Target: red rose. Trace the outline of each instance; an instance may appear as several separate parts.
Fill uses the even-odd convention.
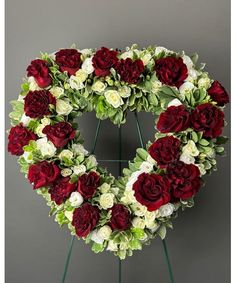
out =
[[[211,86],[208,90],[208,94],[210,95],[213,101],[217,102],[218,107],[219,106],[223,106],[228,103],[229,103],[229,96],[227,92],[223,86],[217,81],[214,81]]]
[[[73,217],[72,224],[75,228],[77,236],[80,237],[85,237],[94,229],[98,222],[100,217],[100,211],[98,207],[94,206],[89,203],[85,203],[80,207],[75,209],[73,213]]]
[[[112,230],[116,230],[123,231],[128,229],[131,225],[131,218],[130,213],[126,206],[125,206],[122,204],[114,204],[112,208],[111,209],[111,218],[109,224],[111,226]]]
[[[91,172],[87,174],[83,174],[83,175],[79,177],[78,182],[78,190],[85,199],[89,199],[90,198],[95,194],[96,190],[100,183],[100,176],[95,172]]]
[[[8,138],[8,153],[9,151],[12,155],[16,155],[18,156],[23,154],[24,152],[23,147],[28,144],[30,140],[35,140],[37,139],[36,135],[32,132],[28,130],[21,124],[11,128]]]
[[[118,63],[116,67],[116,69],[121,78],[121,80],[126,82],[130,84],[135,84],[139,82],[140,76],[144,71],[144,65],[142,61],[142,60],[139,59],[134,61],[132,59],[128,58],[124,60],[122,58]]]
[[[167,179],[163,178],[161,175],[155,174],[142,173],[134,184],[133,186],[133,190],[135,191],[134,195],[138,202],[147,207],[148,211],[154,211],[156,210],[163,205],[169,202],[170,198],[170,196],[169,189],[170,185]]]
[[[53,164],[55,163],[50,163],[46,161],[41,161],[40,163],[34,164],[29,167],[28,176],[30,183],[33,183],[34,187],[34,189],[37,189],[44,186],[48,186],[52,184],[60,175],[60,170],[57,165]]]
[[[25,100],[24,107],[25,114],[31,118],[41,118],[45,115],[50,115],[51,113],[49,109],[50,104],[54,105],[56,104],[56,100],[51,93],[47,90],[36,90],[34,91],[29,91],[25,98],[23,99]]]
[[[174,200],[178,200],[181,199],[185,200],[193,196],[197,193],[201,186],[200,172],[198,167],[192,164],[186,164],[182,161],[178,161],[178,162],[171,164],[167,167],[167,172],[166,170],[167,177],[171,185],[171,195]]]
[[[42,132],[45,134],[46,134],[47,138],[58,148],[64,147],[68,142],[68,141],[73,139],[75,136],[76,131],[72,128],[71,124],[70,124],[67,122],[58,122],[57,124],[53,125],[49,125],[45,126]]]
[[[183,59],[181,57],[177,58],[175,57],[169,56],[165,58],[161,58],[155,61],[155,70],[158,78],[162,83],[170,86],[174,86],[178,87],[182,85],[185,79],[187,78],[188,74],[187,66],[183,63]]]
[[[162,133],[178,132],[186,130],[189,127],[190,123],[190,115],[189,113],[183,105],[179,105],[181,106],[174,106],[168,107],[166,111],[160,114],[159,121],[158,119],[157,125],[157,129]]]
[[[168,164],[175,162],[179,157],[180,153],[180,147],[181,143],[180,140],[172,136],[167,136],[158,139],[149,147],[148,151],[151,156],[158,164],[161,168],[165,168]]]
[[[56,56],[55,62],[59,65],[60,69],[62,72],[67,71],[69,75],[75,75],[76,72],[80,69],[81,63],[81,53],[79,52],[75,49],[62,49],[55,54]]]
[[[115,67],[118,61],[117,55],[118,53],[119,52],[112,50],[107,49],[109,48],[103,47],[101,49],[96,52],[92,59],[94,70],[95,68],[95,74],[100,77],[102,76],[106,76],[110,74],[110,69]]]
[[[49,190],[49,192],[51,196],[51,200],[55,201],[57,205],[59,205],[66,201],[70,196],[72,192],[74,192],[76,189],[76,184],[74,183],[70,183],[70,178],[68,177],[60,177],[62,178],[58,178],[53,184]]]
[[[39,87],[44,88],[45,88],[51,84],[52,82],[49,72],[48,62],[44,60],[38,59],[31,61],[31,63],[27,68],[27,75],[28,77],[33,76]]]
[[[192,113],[191,118],[191,123],[194,130],[203,132],[204,137],[215,138],[221,135],[223,126],[224,126],[224,113],[219,109],[215,106],[210,103],[206,103],[197,106]]]

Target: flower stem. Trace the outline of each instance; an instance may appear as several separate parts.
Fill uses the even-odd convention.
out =
[[[64,268],[63,276],[61,282],[62,283],[64,283],[66,278],[68,268],[70,260],[73,247],[73,243],[74,243],[75,236],[73,235],[71,239],[70,246],[69,244],[69,249],[68,251],[66,260]]]

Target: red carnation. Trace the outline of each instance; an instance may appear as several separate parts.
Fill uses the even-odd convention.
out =
[[[111,226],[112,230],[116,230],[123,231],[128,229],[131,225],[131,218],[130,213],[126,206],[125,206],[122,204],[114,204],[112,208],[111,209],[112,215],[111,213],[111,218],[109,224]]]
[[[24,107],[25,114],[31,118],[41,118],[45,115],[50,115],[51,113],[49,109],[50,104],[52,105],[56,105],[56,100],[54,96],[47,90],[36,90],[34,91],[29,91],[25,98],[23,99],[25,100]]]
[[[62,72],[67,71],[69,75],[75,75],[76,72],[80,69],[81,63],[81,53],[79,52],[75,49],[62,49],[56,53],[56,58],[55,60],[58,65],[59,65],[60,69]]]
[[[190,123],[190,115],[189,113],[183,105],[179,105],[181,106],[174,106],[168,107],[166,111],[160,114],[159,121],[158,119],[157,125],[157,129],[162,133],[178,132],[186,130],[189,127]]]
[[[8,138],[8,153],[9,151],[12,155],[16,155],[18,156],[23,154],[24,152],[23,147],[28,144],[30,140],[35,140],[37,139],[36,135],[32,132],[30,131],[21,124],[11,128]]]
[[[158,78],[162,83],[170,86],[174,86],[178,87],[182,85],[185,79],[187,78],[188,74],[187,66],[184,63],[182,58],[181,57],[177,58],[175,57],[169,56],[165,58],[161,58],[155,61],[155,70]]]
[[[72,224],[75,228],[77,236],[80,237],[85,237],[94,229],[98,222],[100,217],[100,211],[98,207],[94,206],[89,203],[85,203],[80,207],[75,209],[73,213],[73,217]]]
[[[179,157],[180,153],[180,147],[181,143],[180,140],[172,136],[167,136],[158,139],[149,147],[148,151],[151,156],[157,163],[161,168],[165,168],[168,164],[175,162]]]
[[[121,80],[126,82],[130,84],[134,84],[138,83],[140,79],[140,75],[144,72],[144,65],[142,61],[142,60],[139,59],[134,61],[130,58],[124,59],[126,60],[121,59],[118,63],[116,67],[116,69],[121,78]]]
[[[55,201],[57,205],[59,205],[66,201],[70,196],[72,192],[76,190],[76,184],[74,183],[70,183],[70,178],[68,177],[60,177],[62,178],[58,178],[53,184],[49,190],[49,192],[51,196],[51,200]]]
[[[210,103],[206,103],[197,106],[192,113],[191,118],[191,123],[194,130],[203,132],[204,137],[215,138],[221,135],[223,126],[224,126],[224,113],[219,109],[215,106]]]
[[[46,134],[47,138],[58,148],[64,147],[68,142],[68,141],[73,139],[75,136],[76,131],[72,128],[71,124],[67,122],[58,122],[57,124],[53,125],[49,125],[45,126],[42,132],[45,134]]]
[[[229,103],[229,96],[227,92],[223,86],[217,81],[214,81],[211,86],[208,90],[208,94],[210,95],[213,101],[217,102],[218,107],[219,106],[223,106],[228,103]]]
[[[28,77],[33,76],[39,87],[44,88],[45,88],[51,84],[52,82],[49,72],[48,62],[44,60],[38,59],[31,61],[31,63],[27,68],[27,75]]]
[[[34,189],[37,189],[44,186],[48,186],[52,184],[60,175],[60,170],[57,165],[53,164],[55,163],[50,163],[46,161],[41,161],[40,163],[34,164],[29,167],[28,176],[30,183],[33,183],[34,187]]]
[[[78,182],[78,193],[79,191],[84,198],[85,199],[89,199],[95,194],[96,190],[100,183],[100,176],[95,172],[91,172],[87,174],[83,174],[83,175],[79,177]]]
[[[174,200],[178,200],[181,199],[185,200],[195,195],[199,190],[201,186],[200,172],[198,167],[192,164],[186,164],[182,161],[178,161],[178,162],[171,164],[167,167],[167,177],[171,185],[171,195]]]
[[[110,69],[115,67],[118,61],[117,55],[118,53],[119,52],[112,50],[107,49],[109,48],[103,47],[101,49],[96,52],[92,59],[93,64],[95,71],[96,76],[102,77],[100,76],[106,76],[110,74]]]
[[[169,188],[170,186],[169,181],[160,175],[156,174],[154,174],[142,173],[134,184],[133,186],[133,190],[135,191],[134,195],[138,202],[147,207],[148,211],[154,211],[156,210],[163,205],[169,202],[170,200]]]

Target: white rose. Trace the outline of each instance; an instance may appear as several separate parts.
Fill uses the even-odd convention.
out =
[[[175,98],[176,99],[171,100],[168,105],[168,107],[174,106],[178,106],[182,105],[181,101],[179,99]]]
[[[93,230],[95,231],[92,231],[90,235],[91,235],[91,240],[98,244],[103,244],[104,240],[104,239],[99,236],[97,232],[97,230]]]
[[[132,204],[131,207],[134,212],[135,215],[138,216],[144,216],[147,211],[147,207],[142,205],[141,204],[137,202],[137,203]]]
[[[28,163],[32,163],[33,161],[33,156],[31,152],[24,152],[23,156],[26,162]]]
[[[105,193],[101,195],[100,198],[99,202],[101,207],[106,210],[107,210],[107,209],[112,207],[114,203],[114,194],[110,193]]]
[[[104,91],[106,88],[106,84],[101,81],[97,80],[99,81],[97,81],[92,85],[91,89],[96,92],[100,93]]]
[[[166,203],[168,204],[163,205],[159,208],[159,212],[161,217],[167,217],[171,215],[174,211],[175,207],[173,204],[169,203]]]
[[[86,168],[85,165],[81,164],[81,165],[74,166],[73,168],[73,172],[77,175],[82,174],[80,173],[85,173],[86,172]]]
[[[108,103],[112,105],[114,108],[118,108],[120,106],[124,104],[124,103],[121,97],[120,96],[118,91],[114,90],[107,90],[104,95]]]
[[[86,58],[83,63],[81,69],[82,67],[82,70],[86,72],[88,74],[89,74],[93,73],[94,69],[92,61],[92,57],[88,58]]]
[[[132,223],[133,227],[143,229],[145,228],[145,223],[144,219],[143,219],[139,217],[134,217],[132,221]]]
[[[64,177],[70,176],[72,174],[72,170],[68,168],[65,168],[61,170],[61,175]]]
[[[64,100],[60,99],[57,99],[56,104],[56,112],[60,115],[68,115],[73,109],[74,108],[70,105],[69,101]]]
[[[76,72],[76,74],[75,75],[79,82],[82,83],[87,79],[88,75],[85,71],[86,70],[80,69]]]
[[[180,94],[184,96],[187,94],[185,93],[189,93],[194,89],[194,85],[190,82],[186,82],[182,84],[179,88]]]
[[[88,154],[88,152],[84,147],[82,144],[73,144],[72,147],[73,152],[77,155],[83,154],[84,155]]]
[[[55,86],[51,88],[49,89],[51,90],[49,90],[52,95],[56,98],[57,98],[61,97],[64,93],[64,89],[60,87]]]
[[[193,142],[195,141],[189,140],[186,145],[182,148],[182,153],[186,155],[190,155],[195,157],[199,155],[199,150],[197,148],[196,144]]]
[[[105,239],[103,240],[107,240],[109,239],[112,232],[112,229],[109,227],[111,226],[105,225],[103,226],[99,229],[97,235],[98,233],[99,237]]]
[[[73,211],[65,211],[65,213],[64,213],[68,220],[71,221],[73,220]]]
[[[153,164],[150,163],[146,161],[143,161],[140,166],[141,167],[139,167],[142,172],[148,173],[152,171],[153,169]]]
[[[208,89],[211,85],[211,81],[209,77],[203,77],[202,79],[201,77],[198,81],[198,86],[199,88],[203,88]]]
[[[131,204],[136,202],[136,198],[134,196],[134,191],[132,190],[125,190],[124,193],[123,198],[122,196],[121,201],[125,204]]]
[[[31,91],[40,90],[41,89],[36,82],[33,76],[31,76],[28,78],[29,86],[29,90]]]
[[[119,86],[118,91],[121,97],[126,98],[130,96],[131,94],[131,89],[127,86],[122,86],[124,87],[120,87]]]
[[[60,160],[64,159],[62,158],[72,159],[73,157],[73,152],[70,151],[70,150],[64,149],[66,150],[62,150],[58,157],[59,157]]]
[[[77,207],[81,205],[83,203],[83,199],[82,195],[78,192],[72,192],[72,193],[69,199],[70,202],[73,207]]]
[[[78,77],[72,75],[71,77],[70,75],[69,84],[72,89],[79,90],[84,88],[85,87],[83,83],[82,83]]]
[[[186,65],[188,69],[192,69],[193,67],[193,62],[189,56],[185,55],[183,56],[182,57],[183,61],[185,65]]]
[[[112,251],[118,251],[118,244],[116,243],[112,240],[111,239],[108,243],[107,248],[107,250]]]
[[[50,157],[54,156],[56,152],[57,149],[56,148],[52,142],[47,140],[47,138],[43,137],[45,138],[41,138],[36,141],[37,148],[41,153],[43,157],[47,156]]]
[[[100,187],[99,185],[99,190],[100,190],[102,194],[107,193],[110,189],[110,185],[107,183],[103,183]]]
[[[20,122],[25,126],[28,126],[30,121],[33,120],[31,118],[25,115],[25,113],[24,113],[21,118]]]
[[[194,164],[195,162],[195,158],[193,156],[186,154],[182,153],[180,157],[180,161],[181,161],[187,164]]]

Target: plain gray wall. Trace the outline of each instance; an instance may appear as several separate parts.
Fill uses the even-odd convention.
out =
[[[184,50],[189,54],[198,51],[202,62],[207,62],[207,69],[214,79],[218,79],[229,91],[230,85],[230,0],[147,0],[143,1],[113,0],[86,1],[72,0],[6,0],[6,114],[10,111],[9,101],[16,98],[19,92],[21,80],[30,61],[38,55],[40,51],[54,51],[60,48],[70,47],[75,42],[80,48],[105,46],[122,48],[137,42],[141,47],[156,44],[175,50]],[[222,282],[226,283],[230,281],[230,171],[229,145],[226,146],[228,156],[219,159],[218,171],[205,178],[206,186],[197,194],[195,207],[181,214],[174,223],[174,230],[168,232],[167,241],[175,278],[177,283]],[[70,237],[67,229],[60,229],[53,219],[48,217],[49,210],[43,199],[34,192],[28,182],[20,172],[15,158],[6,154],[6,283],[56,283],[60,282]],[[81,241],[75,241],[67,282],[80,283],[101,282],[105,283],[118,282],[118,259],[108,252],[96,255]],[[134,256],[123,262],[123,283],[133,282],[168,283],[168,274],[163,255],[162,245],[160,239],[155,239],[150,246],[144,247],[143,252],[135,252]],[[116,158],[117,135],[118,129],[106,120],[103,125],[96,152],[99,159]],[[133,158],[138,142],[133,115],[129,116],[123,131],[123,158]],[[79,122],[81,131],[86,140],[85,144],[90,148],[96,125],[95,114],[91,113],[83,116]],[[154,128],[154,118],[149,114],[143,113],[140,117],[146,141],[153,138]],[[117,175],[117,168],[109,166],[111,171]],[[229,124],[224,133],[230,135]],[[9,119],[6,117],[6,128],[9,128]],[[230,119],[228,106],[226,118]]]

